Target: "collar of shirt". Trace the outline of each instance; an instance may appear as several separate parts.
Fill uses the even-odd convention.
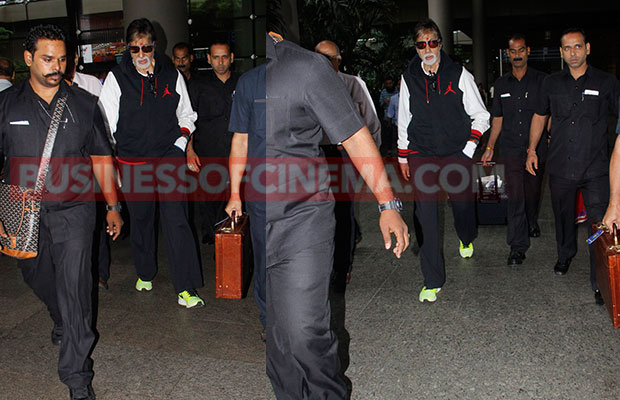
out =
[[[273,60],[277,60],[277,56],[275,46],[276,46],[276,42],[267,32],[266,34],[266,58],[269,59]]]
[[[562,71],[563,77],[567,79],[570,78],[571,81],[575,82],[585,77],[590,77],[591,75],[590,71],[591,69],[589,65],[589,63],[585,72],[583,75],[576,79],[572,76],[570,72],[570,68],[566,68]]]
[[[68,91],[69,85],[63,80],[61,81],[58,90],[54,96],[50,104],[47,104],[34,90],[30,84],[29,79],[24,86],[24,94],[38,101],[40,100],[43,105],[49,109],[55,102],[58,97],[62,94]]]

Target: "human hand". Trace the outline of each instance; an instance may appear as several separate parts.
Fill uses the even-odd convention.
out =
[[[198,172],[200,170],[201,162],[200,164],[200,159],[195,151],[194,151],[188,147],[186,154],[186,159],[187,165],[190,171],[194,172]]]
[[[538,169],[538,158],[535,151],[529,151],[527,155],[526,163],[525,167],[528,172],[532,175],[536,176],[536,172],[534,171]]]
[[[399,165],[401,174],[405,180],[406,181],[408,182],[410,177],[410,171],[409,167],[408,162],[404,162],[404,163],[399,162]]]
[[[112,236],[112,240],[114,240],[120,235],[123,223],[121,215],[119,211],[114,211],[110,210],[107,211],[106,220],[107,224],[106,231],[108,235]]]
[[[620,204],[616,204],[610,203],[608,207],[602,222],[611,230],[614,224],[618,227],[620,227]]]
[[[393,253],[399,258],[409,245],[409,240],[410,236],[408,232],[408,228],[398,211],[394,210],[386,210],[381,212],[379,224],[383,237],[386,250],[392,248],[392,241],[391,234],[393,233],[396,238],[396,244],[393,249]]]
[[[483,166],[487,166],[491,165],[490,162],[492,161],[494,153],[494,150],[492,149],[487,148],[485,152],[483,154],[481,158],[482,163]]]

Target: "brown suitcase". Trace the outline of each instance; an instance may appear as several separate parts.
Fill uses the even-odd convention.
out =
[[[594,232],[601,228],[604,232],[592,245],[594,246],[596,259],[596,277],[599,289],[609,312],[615,329],[620,327],[620,245],[618,245],[618,234],[615,225],[612,233],[605,225],[593,223],[592,227]]]
[[[240,299],[246,296],[252,274],[253,262],[252,248],[250,236],[249,223],[249,218],[247,214],[243,214],[233,223],[233,219],[229,218],[223,222],[215,234],[215,256],[216,278],[216,298]]]

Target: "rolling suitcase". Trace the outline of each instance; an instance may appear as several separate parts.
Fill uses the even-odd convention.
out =
[[[491,175],[484,176],[485,171],[481,161],[477,163],[480,173],[477,181],[478,185],[478,191],[476,197],[476,207],[477,223],[480,225],[502,225],[507,223],[507,203],[508,199],[504,189],[505,185],[501,180],[497,173],[495,162],[488,163],[491,165]]]
[[[620,246],[618,243],[618,233],[615,224],[612,232],[604,225],[593,223],[592,227],[594,232],[600,229],[604,231],[592,244],[594,246],[596,261],[596,277],[599,289],[612,320],[614,328],[620,328]]]
[[[249,215],[244,213],[239,218],[229,218],[223,222],[215,234],[215,256],[216,278],[216,298],[240,299],[246,296],[252,274],[253,264],[253,260],[250,230],[249,229]]]

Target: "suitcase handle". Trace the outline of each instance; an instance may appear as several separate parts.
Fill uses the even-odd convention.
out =
[[[232,210],[231,215],[231,229],[233,232],[235,228],[235,224],[237,220],[236,211],[234,210]]]

